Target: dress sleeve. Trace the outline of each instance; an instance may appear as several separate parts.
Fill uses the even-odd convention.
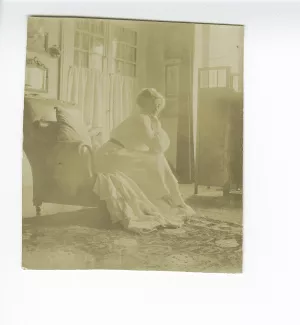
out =
[[[160,124],[161,123],[157,124],[155,128],[153,128],[151,120],[149,116],[145,115],[141,115],[140,117],[141,133],[143,139],[145,143],[149,148],[149,152],[150,151],[158,153],[162,153],[165,152],[168,148],[170,144],[170,142],[169,138],[167,134],[162,128]]]

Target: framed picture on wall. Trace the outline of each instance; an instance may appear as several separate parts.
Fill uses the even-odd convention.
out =
[[[48,91],[48,68],[36,57],[32,58],[27,58],[26,61],[25,85],[25,90],[29,92],[47,93]]]
[[[179,81],[180,71],[180,67],[179,63],[175,62],[173,63],[166,64],[165,69],[165,81],[166,97],[178,97],[179,89]]]

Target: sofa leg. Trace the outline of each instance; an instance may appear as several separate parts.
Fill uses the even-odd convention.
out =
[[[37,205],[35,206],[36,210],[36,215],[37,217],[41,216],[41,205]]]
[[[197,195],[198,193],[198,185],[195,181],[194,188],[194,195]]]
[[[41,212],[42,208],[41,210],[42,203],[43,203],[41,199],[37,197],[34,197],[33,200],[33,206],[35,207],[36,211],[36,216],[41,216]]]
[[[225,197],[229,197],[230,193],[230,182],[228,181],[224,184],[223,189],[223,196]]]

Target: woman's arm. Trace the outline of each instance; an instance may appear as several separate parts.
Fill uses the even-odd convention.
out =
[[[161,149],[162,147],[162,152],[164,152],[169,148],[170,144],[170,140],[168,135],[164,129],[162,128],[161,127],[158,133],[158,135],[160,143]]]
[[[149,147],[149,151],[155,152],[157,153],[161,153],[165,152],[168,148],[170,144],[170,142],[169,138],[167,134],[162,128],[160,123],[158,119],[154,118],[152,121],[149,116],[143,115],[142,114],[141,119],[142,125],[145,144]]]

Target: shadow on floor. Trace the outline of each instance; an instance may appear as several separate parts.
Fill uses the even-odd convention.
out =
[[[107,211],[101,211],[97,208],[86,208],[78,211],[62,212],[50,215],[46,215],[42,216],[23,219],[23,227],[30,226],[38,227],[41,226],[52,227],[73,226],[77,226],[89,228],[100,229],[117,229],[121,226],[113,225],[111,223]]]
[[[76,211],[66,211],[50,214],[46,214],[38,217],[24,218],[23,221],[23,227],[31,226],[36,227],[44,226],[48,227],[77,226],[96,229],[121,229],[121,225],[112,225],[110,221],[109,214],[106,209],[92,208],[84,208]],[[220,214],[217,218],[222,220],[225,217],[223,212],[221,212],[224,207],[232,216],[234,211],[238,213],[242,206],[242,201],[236,199],[233,201],[228,198],[221,196],[205,196],[195,195],[190,197],[185,201],[195,209],[217,209],[221,209]]]
[[[228,208],[232,209],[235,208],[239,209],[242,208],[242,197],[238,196],[231,196],[227,197],[221,196],[208,196],[195,195],[191,196],[186,199],[186,203],[190,205],[194,208],[199,208],[203,209],[212,208]]]

